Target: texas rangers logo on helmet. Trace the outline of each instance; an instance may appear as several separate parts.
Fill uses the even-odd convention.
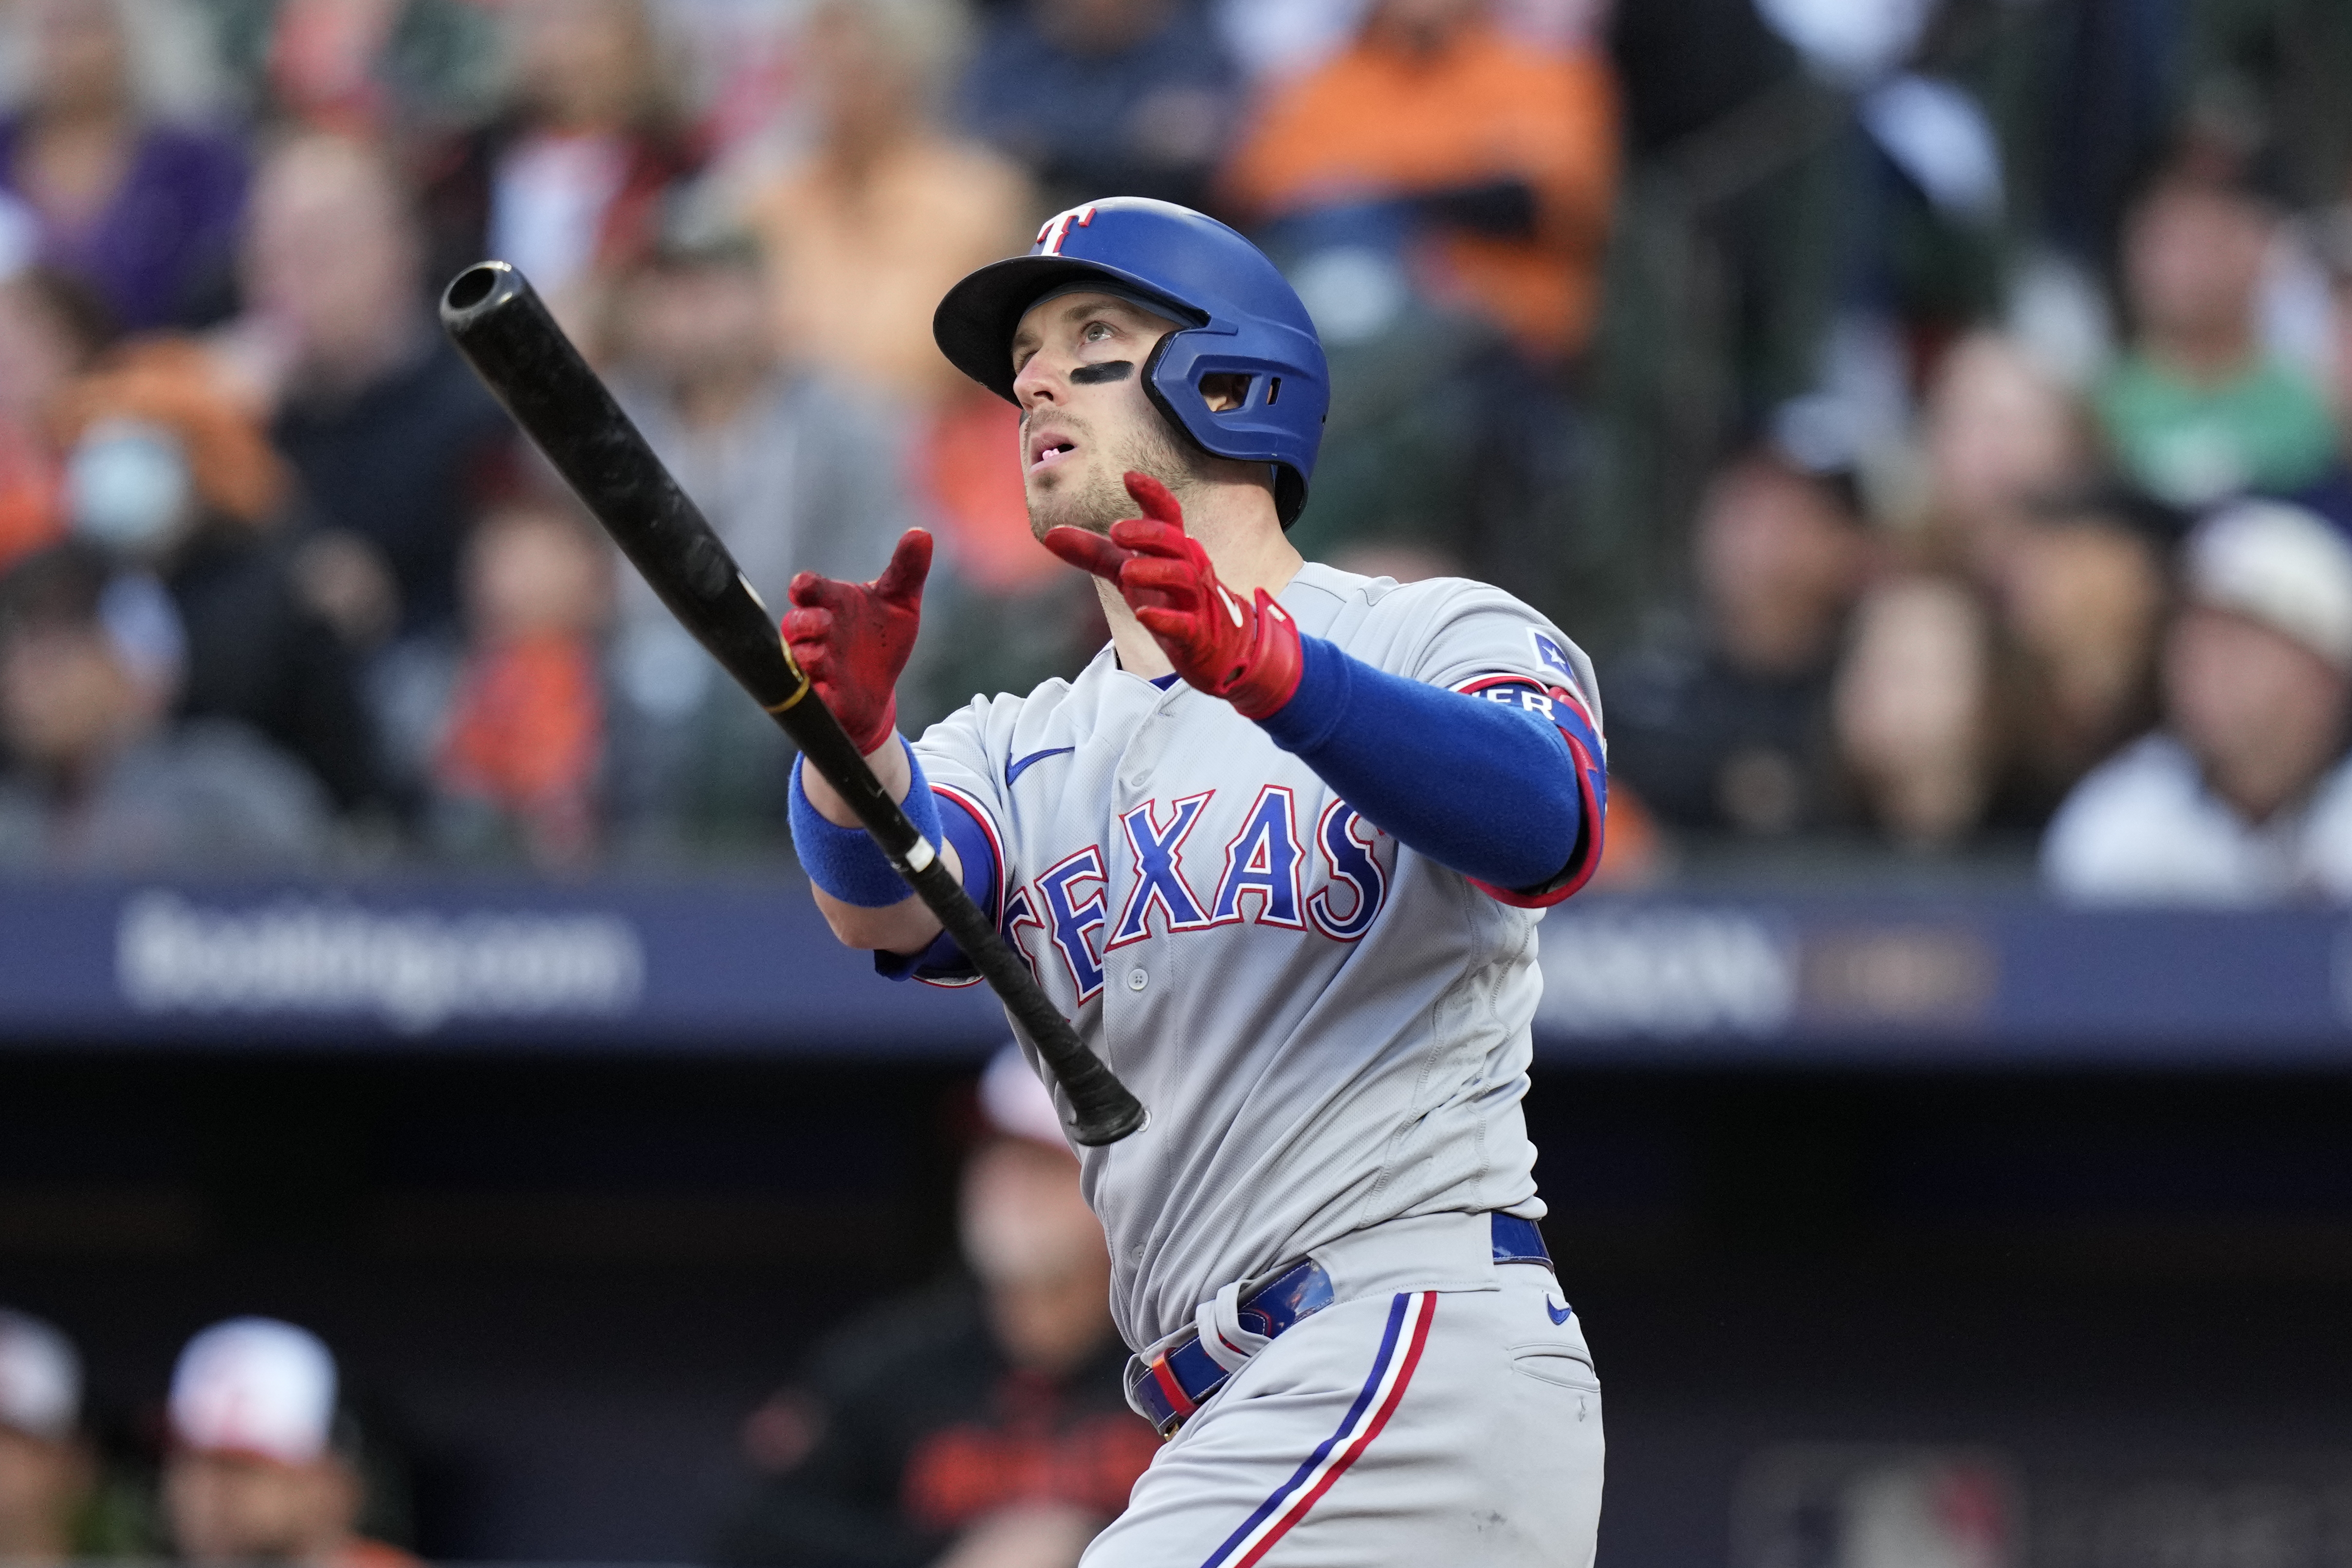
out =
[[[1081,227],[1090,226],[1096,215],[1096,207],[1090,205],[1083,207],[1068,209],[1057,215],[1041,226],[1034,243],[1040,247],[1036,255],[1059,255],[1069,228],[1074,226]]]

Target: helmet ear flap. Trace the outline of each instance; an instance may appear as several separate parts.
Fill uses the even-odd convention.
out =
[[[1146,395],[1165,421],[1179,436],[1203,451],[1207,450],[1171,402],[1160,379],[1160,373],[1171,344],[1183,329],[1162,334],[1149,353],[1142,366],[1141,380]]]
[[[1274,465],[1275,483],[1275,498],[1278,520],[1282,528],[1287,531],[1299,516],[1306,503],[1307,489],[1307,480],[1289,463],[1277,463]]]
[[[1211,457],[1223,457],[1208,447],[1171,400],[1170,390],[1159,374],[1171,345],[1190,328],[1164,333],[1145,359],[1141,377],[1146,395],[1169,426],[1185,441]],[[1278,521],[1283,529],[1288,530],[1305,506],[1307,488],[1306,479],[1288,462],[1273,462],[1274,493]],[[1183,388],[1200,402],[1199,388],[1195,385]]]

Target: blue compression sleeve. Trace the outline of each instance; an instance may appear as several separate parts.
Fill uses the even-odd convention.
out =
[[[803,759],[795,759],[790,792],[790,826],[796,854],[814,883],[845,903],[868,908],[887,908],[912,896],[911,891],[863,827],[844,827],[823,817],[807,797],[803,782]],[[899,743],[906,749],[912,782],[902,805],[910,821],[935,847],[941,842],[942,832],[937,802],[914,752],[902,737]]]
[[[993,836],[971,808],[952,794],[933,793],[946,842],[957,850],[965,887],[993,925],[1001,917],[998,896],[999,858]],[[980,973],[952,937],[942,931],[926,950],[908,955],[877,949],[873,954],[877,973],[893,981],[912,978],[937,984],[958,986],[978,982]]]
[[[1351,658],[1327,640],[1302,636],[1302,679],[1289,702],[1259,723],[1278,744],[1305,762],[1349,805],[1400,842],[1470,878],[1503,889],[1536,889],[1558,878],[1579,847],[1583,808],[1577,762],[1559,728],[1540,714],[1394,676]]]

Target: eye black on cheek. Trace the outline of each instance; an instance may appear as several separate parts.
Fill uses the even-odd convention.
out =
[[[1127,379],[1135,369],[1131,361],[1109,361],[1078,367],[1070,373],[1069,380],[1075,384],[1093,384],[1117,383]]]

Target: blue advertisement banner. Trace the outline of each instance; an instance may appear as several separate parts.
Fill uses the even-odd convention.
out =
[[[24,883],[0,885],[0,1045],[635,1049],[967,1057],[987,1050],[1007,1032],[988,992],[888,983],[833,941],[802,888],[754,882],[582,883],[385,880],[349,884]],[[2352,916],[2330,911],[2072,910],[2019,899],[1582,899],[1550,913],[1541,930],[1546,990],[1536,1025],[1539,1059],[1565,1062],[2178,1063],[2352,1063]]]

